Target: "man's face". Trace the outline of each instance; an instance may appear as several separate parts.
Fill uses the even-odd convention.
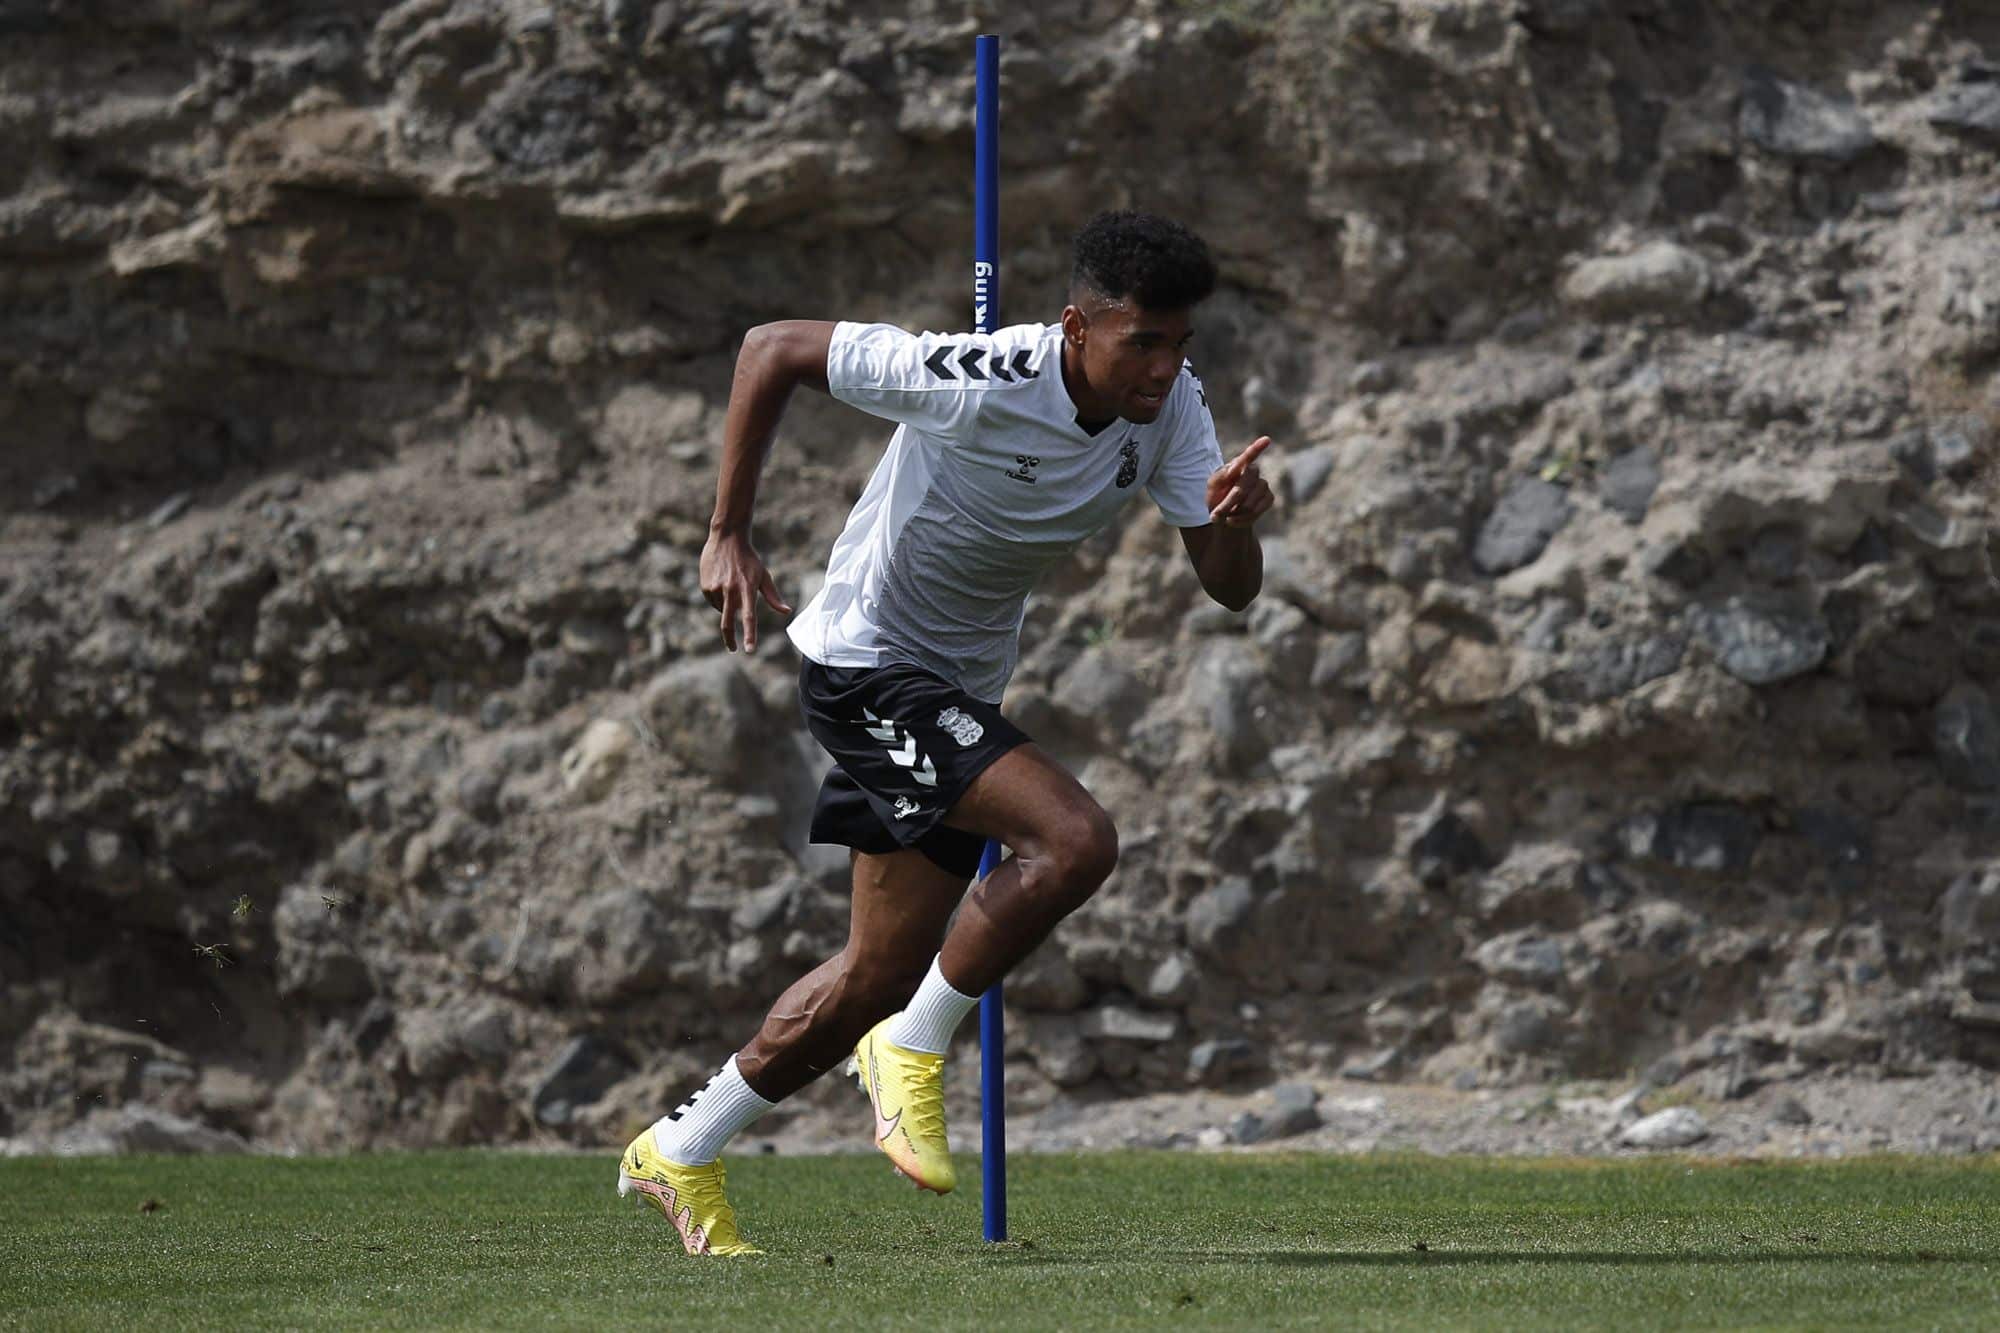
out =
[[[1093,300],[1064,309],[1064,330],[1079,352],[1091,402],[1078,405],[1087,414],[1105,413],[1141,424],[1155,421],[1179,371],[1192,336],[1190,309],[1159,311],[1143,309],[1128,299],[1113,301]]]

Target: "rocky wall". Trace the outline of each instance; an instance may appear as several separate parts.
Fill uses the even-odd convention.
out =
[[[1477,1085],[1636,1073],[1722,1097],[1834,1067],[1898,1073],[1999,1062],[2000,602],[1990,551],[2000,349],[2000,20],[1968,5],[1612,0],[1022,6],[434,0],[379,4],[6,0],[0,10],[0,1035],[0,1134],[40,1132],[133,1101],[268,1142],[314,1148],[557,1136],[611,1142],[738,1043],[771,995],[844,938],[843,857],[801,842],[820,761],[799,727],[786,648],[728,658],[694,584],[735,340],[754,322],[793,315],[961,325],[970,219],[970,37],[1003,33],[1006,312],[1053,317],[1073,226],[1110,204],[1174,212],[1209,236],[1224,270],[1195,355],[1229,441],[1271,432],[1285,507],[1267,526],[1267,590],[1243,617],[1205,604],[1165,526],[1143,512],[1090,544],[1038,594],[1009,707],[1120,819],[1124,856],[1113,880],[1014,981],[1017,1092],[1028,1104],[1316,1072]],[[759,540],[793,601],[808,594],[883,431],[824,400],[796,402],[761,493]]]

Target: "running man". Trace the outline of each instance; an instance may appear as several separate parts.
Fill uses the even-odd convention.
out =
[[[1142,489],[1177,528],[1203,589],[1232,611],[1245,609],[1262,585],[1262,553],[1251,526],[1275,504],[1256,462],[1271,440],[1260,437],[1225,465],[1202,387],[1185,359],[1194,307],[1213,291],[1217,270],[1203,241],[1177,223],[1136,212],[1100,214],[1076,236],[1069,301],[1056,324],[1015,325],[990,334],[911,334],[891,325],[786,321],[751,329],[735,364],[714,514],[699,573],[728,650],[755,649],[760,606],[791,614],[750,540],[759,472],[791,390],[804,384],[899,425],[833,548],[826,583],[788,628],[802,661],[801,703],[810,731],[835,759],[812,814],[811,839],[852,848],[851,929],[846,947],[780,996],[755,1036],[699,1091],[632,1141],[620,1162],[619,1193],[636,1190],[675,1225],[689,1254],[758,1254],[741,1234],[725,1193],[722,1147],[773,1105],[849,1058],[874,1109],[872,1136],[897,1169],[922,1188],[945,1194],[955,1186],[943,1112],[942,1065],[953,1031],[980,996],[1098,889],[1115,867],[1119,843],[1110,817],[1079,783],[998,711],[1017,657],[1026,598],[1042,573],[1107,524]],[[987,838],[997,838],[1012,854],[966,898]]]

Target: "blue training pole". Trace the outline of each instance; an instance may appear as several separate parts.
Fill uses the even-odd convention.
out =
[[[974,300],[975,332],[990,333],[999,325],[998,231],[999,37],[981,34],[975,42],[975,229]],[[983,1227],[984,1238],[991,1243],[1006,1240],[1006,1147],[1004,1093],[1004,1019],[1002,985],[996,981],[980,1000]],[[1000,864],[1000,844],[989,839],[978,871],[982,880]]]

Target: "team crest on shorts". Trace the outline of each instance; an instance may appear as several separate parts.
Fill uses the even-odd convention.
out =
[[[1119,488],[1129,488],[1136,479],[1138,468],[1137,443],[1129,437],[1122,445],[1120,451],[1120,465],[1115,478],[1115,485]]]
[[[920,804],[906,796],[902,796],[897,798],[894,804],[894,814],[899,819],[906,819],[922,810]]]
[[[937,717],[937,725],[950,734],[961,747],[968,747],[978,742],[983,737],[983,726],[974,718],[964,713],[955,706],[942,711]]]

